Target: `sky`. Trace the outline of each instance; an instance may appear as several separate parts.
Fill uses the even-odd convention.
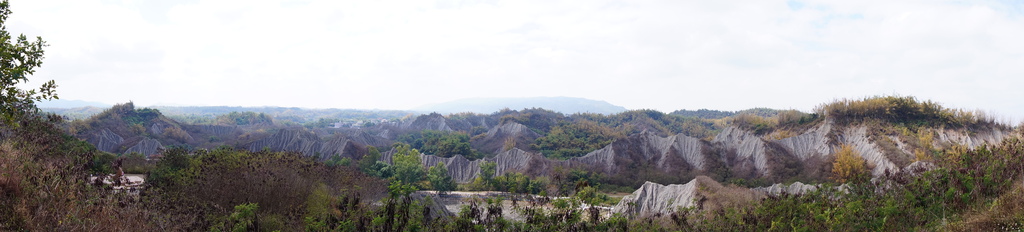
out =
[[[24,87],[36,87],[46,80],[56,80],[60,99],[92,101],[110,104],[132,101],[137,105],[260,106],[367,109],[402,109],[466,98],[562,96],[602,100],[631,109],[654,109],[666,112],[681,109],[737,110],[758,107],[811,111],[816,106],[837,99],[885,95],[914,96],[950,107],[984,111],[1016,122],[1024,117],[1024,5],[1021,1],[611,1],[493,0],[473,1],[195,0],[10,0],[12,13],[6,27],[11,33],[42,37],[49,45],[43,65]]]

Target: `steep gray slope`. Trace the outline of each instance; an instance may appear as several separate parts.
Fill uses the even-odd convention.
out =
[[[824,157],[833,153],[832,148],[827,137],[828,133],[831,131],[833,123],[830,121],[825,121],[824,123],[805,132],[796,136],[775,140],[776,143],[784,147],[789,153],[803,161],[805,161],[813,157]]]
[[[842,144],[849,145],[868,162],[873,175],[882,175],[886,171],[895,172],[901,169],[890,158],[909,159],[910,152],[886,153],[871,139],[866,126],[852,126],[837,128],[831,121],[825,121],[793,137],[771,140],[735,127],[726,128],[710,142],[682,135],[663,137],[646,131],[617,141],[583,156],[563,161],[549,160],[538,154],[515,149],[498,156],[498,165],[500,170],[506,167],[517,170],[528,168],[532,174],[546,173],[545,167],[560,165],[585,168],[614,176],[628,167],[649,166],[665,173],[700,175],[705,172],[709,161],[724,164],[735,175],[746,175],[744,170],[751,170],[754,177],[770,177],[777,174],[773,166],[797,165],[807,169],[819,169]],[[1006,132],[995,130],[987,132],[976,132],[972,134],[959,134],[947,131],[939,141],[953,140],[958,142],[989,143],[997,142],[1006,136]],[[448,165],[450,173],[462,175],[461,180],[472,180],[471,173],[478,173],[478,163],[457,162],[461,165]],[[796,164],[788,163],[787,159],[795,160]],[[897,146],[902,142],[896,138]],[[813,175],[827,175],[826,172]]]
[[[764,193],[768,195],[780,195],[784,193],[787,194],[801,194],[816,190],[817,190],[818,186],[812,185],[804,184],[800,182],[796,182],[791,184],[786,185],[786,184],[777,183],[767,187],[760,187],[754,188],[751,190]]]
[[[158,154],[160,149],[164,149],[161,143],[155,139],[145,138],[129,148],[124,152],[125,154],[132,153],[136,153],[148,156],[154,154]]]
[[[118,135],[107,128],[103,128],[99,132],[88,137],[86,141],[94,145],[98,150],[108,152],[115,153],[120,148],[120,144],[124,142],[124,138]]]
[[[527,152],[516,148],[502,152],[492,158],[480,159],[471,161],[462,156],[456,156],[445,158],[421,153],[420,157],[424,167],[431,167],[440,162],[444,162],[446,168],[455,181],[459,183],[468,183],[473,181],[480,173],[480,164],[485,161],[496,163],[495,176],[502,175],[507,172],[518,172],[536,175],[545,175],[553,162],[537,154]],[[391,150],[383,153],[380,159],[382,161],[391,164],[394,150]]]
[[[363,144],[373,146],[378,148],[390,146],[394,142],[390,140],[380,136],[371,134],[364,131],[360,131],[346,136],[354,141]]]
[[[259,151],[265,148],[275,151],[289,151],[302,153],[308,156],[314,156],[320,159],[325,159],[337,154],[342,157],[357,158],[353,148],[357,146],[353,141],[345,137],[339,136],[324,141],[311,132],[300,129],[282,129],[276,133],[262,139],[253,142],[246,146],[250,151]]]
[[[755,135],[751,132],[735,127],[727,127],[712,140],[713,143],[721,144],[729,151],[735,151],[736,160],[726,163],[730,166],[736,166],[749,168],[751,167],[761,175],[768,175],[767,164],[768,159],[765,154],[765,140],[759,136]]]
[[[976,131],[958,130],[948,129],[936,130],[937,136],[934,142],[938,145],[958,144],[967,146],[969,148],[973,148],[985,144],[994,144],[999,142],[1011,135],[1012,131],[1007,131],[997,128],[989,130]]]
[[[617,205],[613,207],[611,212],[643,217],[657,215],[666,215],[683,208],[691,208],[701,210],[708,210],[721,209],[728,206],[745,205],[763,198],[765,193],[740,187],[723,185],[706,176],[698,176],[685,184],[662,185],[652,182],[646,182],[633,193],[622,198]]]
[[[659,213],[664,214],[670,213],[682,208],[694,207],[698,203],[695,201],[697,198],[698,181],[696,178],[685,184],[662,185],[652,182],[646,182],[639,188],[631,194],[622,198],[616,206],[612,208],[612,213],[619,213],[644,217]]]
[[[685,162],[685,167],[703,170],[705,161],[702,152],[705,147],[701,140],[680,134],[667,137],[662,137],[648,131],[645,132],[616,141],[602,148],[580,157],[571,158],[570,161],[589,165],[607,173],[613,173],[619,171],[620,164],[617,159],[625,157],[630,160],[652,162],[658,169],[665,169],[682,168],[680,164],[673,165],[673,160]]]
[[[487,152],[499,153],[503,151],[507,143],[511,143],[512,147],[523,149],[528,149],[530,144],[531,144],[542,135],[540,135],[521,124],[513,122],[507,122],[507,123],[491,128],[483,137],[477,138],[471,141],[471,146],[480,151]]]
[[[399,125],[399,129],[409,131],[435,130],[440,131],[454,131],[448,124],[448,119],[441,115],[436,113],[430,114],[422,115],[413,120],[404,121]]]
[[[859,126],[845,128],[840,136],[839,135],[841,143],[851,146],[860,156],[866,160],[869,166],[873,166],[872,174],[876,176],[883,175],[886,170],[893,172],[900,170],[873,141],[872,143],[867,133],[867,127]],[[900,154],[892,154],[896,156]]]

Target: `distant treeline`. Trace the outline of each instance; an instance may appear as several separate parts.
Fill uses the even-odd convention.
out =
[[[389,110],[367,110],[345,109],[311,109],[292,107],[243,107],[221,106],[156,106],[151,108],[159,110],[166,116],[182,123],[195,124],[218,124],[218,116],[248,112],[266,115],[272,117],[274,121],[284,124],[294,124],[301,125],[325,120],[334,122],[347,121],[357,121],[377,119],[397,119],[413,114],[411,111]],[[64,116],[70,119],[86,119],[105,110],[102,108],[93,107],[67,108],[47,108],[42,110]]]
[[[737,111],[725,111],[704,109],[694,110],[677,110],[670,113],[670,114],[675,115],[686,117],[694,117],[708,119],[718,119],[722,118],[731,117],[740,114],[750,114],[759,116],[764,117],[770,117],[774,116],[778,114],[780,110],[773,109],[767,108],[754,108],[745,110]]]

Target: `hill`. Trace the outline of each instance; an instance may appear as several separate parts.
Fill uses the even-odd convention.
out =
[[[583,183],[605,192],[636,192],[613,210],[642,218],[671,214],[677,206],[695,207],[699,210],[756,205],[780,191],[789,192],[815,186],[882,178],[919,173],[924,168],[956,168],[949,154],[991,155],[984,150],[974,151],[978,146],[993,146],[1018,137],[1020,132],[985,115],[949,108],[910,97],[884,96],[824,103],[812,113],[758,108],[716,116],[668,114],[652,110],[635,110],[606,115],[594,113],[566,114],[539,108],[516,110],[505,109],[491,114],[462,113],[445,115],[434,113],[351,127],[298,126],[280,123],[270,115],[248,111],[224,113],[207,123],[185,123],[163,116],[161,109],[135,109],[130,103],[117,105],[89,119],[74,121],[69,128],[73,134],[106,152],[152,154],[179,147],[221,149],[226,145],[240,152],[286,152],[326,163],[351,165],[357,163],[365,173],[386,178],[396,170],[396,153],[409,154],[411,148],[423,168],[438,166],[465,190],[515,191],[536,194],[543,192],[556,196],[572,196]],[[677,200],[671,203],[657,201],[665,197]],[[778,184],[800,182],[796,186]],[[1018,149],[1015,144],[1004,149]]]

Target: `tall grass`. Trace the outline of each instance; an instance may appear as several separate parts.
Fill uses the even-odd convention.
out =
[[[995,126],[1007,127],[998,122],[996,118],[986,113],[979,111],[970,111],[946,108],[935,102],[929,101],[920,101],[910,96],[875,96],[861,99],[843,99],[820,105],[816,107],[815,112],[830,118],[841,124],[856,123],[868,120],[876,120],[884,122],[900,124],[908,126],[921,126],[980,129]]]

